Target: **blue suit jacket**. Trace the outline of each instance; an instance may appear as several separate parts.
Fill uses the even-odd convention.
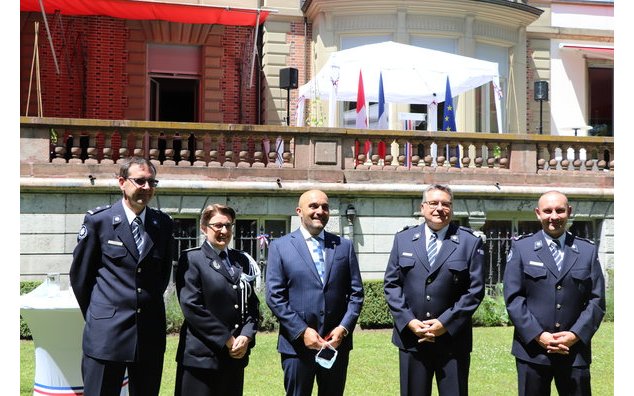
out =
[[[421,225],[404,230],[396,234],[384,278],[384,289],[388,305],[394,319],[394,328],[392,342],[399,348],[411,351],[428,351],[435,354],[468,354],[472,348],[472,316],[484,296],[484,285],[482,240],[469,229],[450,224],[433,267],[429,265],[425,243],[425,226]],[[448,331],[436,339],[435,343],[418,343],[418,338],[407,326],[412,319],[423,320],[437,318]]]
[[[542,365],[563,364],[578,366],[590,365],[591,360],[591,338],[599,327],[605,312],[604,279],[597,253],[597,247],[590,241],[574,237],[567,232],[564,249],[564,257],[561,274],[557,268],[542,231],[513,241],[508,255],[504,278],[504,295],[508,313],[515,327],[512,348],[513,355],[522,360]],[[544,331],[550,332],[573,331],[580,339],[571,349],[569,355],[549,354],[533,339]]]
[[[301,232],[297,230],[274,241],[269,245],[266,280],[266,301],[272,312],[280,321],[280,329],[277,348],[280,353],[292,355],[315,354],[304,346],[302,334],[307,327],[315,329],[323,337],[338,325],[344,326],[349,332],[349,336],[344,338],[338,349],[344,351],[352,349],[352,334],[362,308],[364,293],[360,272],[355,252],[350,241],[325,231],[325,247],[326,265],[323,286],[320,279],[311,255]]]
[[[173,242],[172,236],[173,222],[168,215],[158,210],[147,207],[144,225],[145,230],[143,251],[139,254],[121,200],[114,204],[88,211],[78,237],[78,243],[74,250],[70,273],[71,285],[85,319],[82,347],[85,354],[94,358],[112,361],[133,361],[158,358],[162,359],[165,347],[166,324],[163,294],[168,284],[172,268],[171,250]]]

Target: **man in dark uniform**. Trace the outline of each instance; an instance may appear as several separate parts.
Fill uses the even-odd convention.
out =
[[[388,305],[394,319],[394,328],[392,341],[399,349],[400,385],[401,395],[431,395],[433,379],[435,374],[440,396],[468,395],[468,380],[472,339],[472,316],[484,296],[483,257],[482,240],[471,229],[451,224],[453,193],[447,186],[432,185],[424,191],[421,206],[421,211],[425,220],[424,224],[403,230],[396,234],[384,277],[384,289]]]
[[[504,296],[509,316],[515,327],[512,352],[516,359],[519,395],[550,395],[552,378],[560,395],[590,395],[591,339],[599,327],[605,312],[605,290],[603,273],[598,259],[597,248],[591,241],[575,237],[566,230],[566,224],[572,210],[565,195],[557,191],[550,191],[540,197],[535,211],[543,231],[521,237],[513,242],[508,255],[504,279]]]
[[[167,214],[147,206],[154,194],[156,169],[149,160],[132,156],[121,164],[118,181],[124,197],[114,204],[88,211],[78,235],[78,244],[74,250],[70,274],[71,285],[85,320],[83,339],[82,375],[85,395],[119,395],[127,368],[130,395],[159,395],[166,339],[166,322],[163,295],[170,278],[172,265],[173,221]]]

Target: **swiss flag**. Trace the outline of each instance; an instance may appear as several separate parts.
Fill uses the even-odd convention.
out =
[[[365,99],[363,81],[361,69],[359,75],[358,92],[356,106],[356,128],[360,128],[367,129],[368,125],[367,118],[367,109]]]

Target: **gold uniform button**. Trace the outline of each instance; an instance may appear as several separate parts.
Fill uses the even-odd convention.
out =
[[[561,326],[560,323],[556,323],[555,326],[557,328],[559,328]]]

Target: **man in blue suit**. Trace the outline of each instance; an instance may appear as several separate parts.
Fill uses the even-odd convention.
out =
[[[535,211],[543,231],[521,237],[513,241],[508,255],[504,278],[504,295],[508,313],[515,327],[511,353],[516,357],[519,396],[550,395],[552,378],[560,395],[590,395],[591,339],[599,327],[605,312],[605,287],[602,269],[598,259],[597,248],[592,241],[576,237],[566,231],[566,224],[572,210],[565,195],[557,191],[549,191],[540,197]]]
[[[82,368],[85,395],[120,395],[125,370],[128,370],[129,395],[159,395],[166,339],[166,322],[163,295],[169,281],[172,267],[173,221],[167,214],[147,206],[154,194],[156,169],[150,160],[133,156],[122,163],[117,180],[124,197],[113,205],[108,205],[88,211],[78,235],[78,243],[74,250],[70,273],[71,285],[85,320],[82,347],[83,351]]]
[[[361,311],[364,295],[361,277],[356,255],[351,242],[324,230],[329,218],[328,196],[320,190],[310,190],[301,195],[296,211],[300,219],[300,229],[270,243],[266,277],[266,301],[272,312],[278,318],[280,326],[278,344],[284,376],[284,385],[287,395],[310,396],[316,377],[319,395],[338,396],[344,393],[349,353],[353,346],[352,333]],[[318,364],[315,359],[317,351],[328,346],[335,348],[337,352],[334,363],[330,369]]]
[[[425,220],[424,224],[402,230],[396,234],[384,277],[384,287],[387,303],[394,319],[393,344],[399,348],[400,385],[401,395],[431,395],[433,379],[435,375],[439,396],[466,396],[468,392],[468,380],[472,342],[472,316],[484,296],[483,256],[482,241],[471,229],[452,224],[453,193],[448,187],[441,185],[431,185],[424,191],[421,206],[421,211]]]

